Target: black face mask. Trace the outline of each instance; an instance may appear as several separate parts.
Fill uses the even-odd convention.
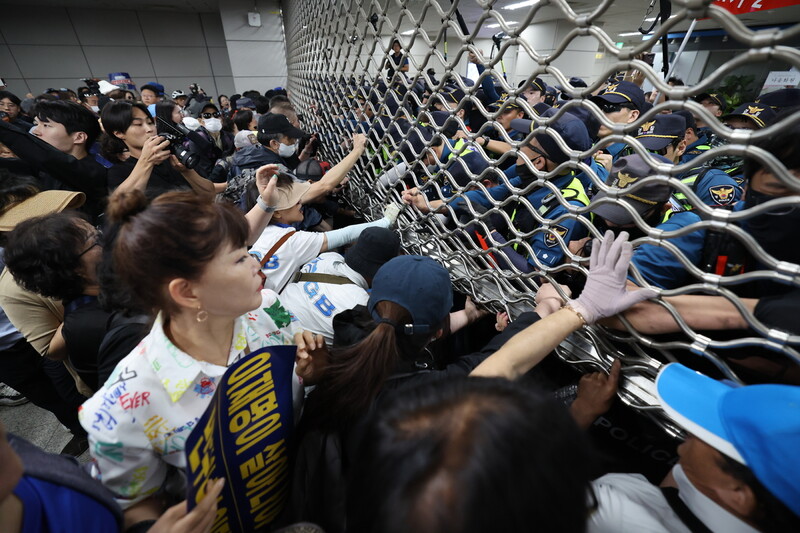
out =
[[[800,264],[800,247],[795,245],[795,238],[797,230],[800,225],[800,205],[779,207],[747,219],[743,223],[744,228],[768,254],[779,260]],[[778,197],[761,193],[749,188],[746,194],[745,205],[746,209],[760,205]]]
[[[516,165],[517,176],[522,180],[523,184],[526,184],[537,179],[537,177],[534,173],[525,163],[521,165]]]

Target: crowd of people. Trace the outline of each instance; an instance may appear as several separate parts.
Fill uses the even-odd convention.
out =
[[[532,74],[508,95],[490,74],[476,86],[451,73],[435,85],[410,80],[407,56],[397,40],[384,66],[388,75],[370,83],[329,83],[323,99],[302,109],[283,88],[210,98],[197,85],[170,93],[153,81],[131,92],[94,79],[75,91],[60,89],[25,98],[0,90],[0,244],[0,374],[6,406],[28,400],[53,414],[74,436],[63,453],[92,455],[87,469],[0,430],[0,525],[7,531],[221,531],[224,478],[210,482],[198,502],[187,499],[187,440],[209,408],[228,368],[270,347],[296,345],[291,391],[290,465],[277,516],[265,527],[290,531],[509,531],[532,527],[549,531],[794,531],[800,523],[800,373],[789,340],[799,333],[800,290],[790,279],[756,275],[800,262],[790,237],[798,212],[797,124],[782,120],[800,107],[800,89],[779,90],[731,109],[721,93],[700,93],[692,106],[641,90],[642,77],[621,73],[592,90],[579,77],[554,88]],[[612,408],[627,370],[620,361],[584,376],[570,375],[576,392],[565,398],[561,380],[545,380],[555,347],[582,327],[594,325],[666,336],[690,329],[737,338],[756,335],[753,318],[771,340],[718,354],[747,385],[734,387],[714,366],[690,357],[663,362],[653,387],[661,407],[687,434],[661,480],[600,457],[589,431]],[[513,274],[541,274],[535,308],[516,317],[490,312],[454,291],[448,271],[431,257],[404,254],[397,226],[399,216],[429,219],[490,256],[492,267]],[[785,166],[790,180],[759,157],[745,157],[725,148],[727,132],[765,128],[782,123],[781,133],[752,143]],[[660,291],[685,287],[703,276],[734,276],[757,273],[730,287],[742,303],[700,293],[660,297]],[[345,198],[355,182],[392,199],[373,220],[362,219]],[[741,232],[719,232],[702,225],[724,209]],[[479,53],[469,57],[484,74]],[[766,255],[753,257],[754,241]]]

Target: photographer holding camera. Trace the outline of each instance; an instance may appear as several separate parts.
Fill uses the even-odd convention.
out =
[[[199,156],[197,171],[201,176],[212,179],[211,175],[218,160],[233,154],[234,150],[234,135],[222,129],[222,116],[216,105],[206,101],[197,117],[201,126],[189,138],[188,148]]]
[[[119,188],[124,191],[138,189],[144,191],[148,197],[153,198],[164,192],[190,188],[202,196],[214,197],[214,187],[212,183],[181,163],[170,150],[170,141],[157,134],[154,120],[144,104],[119,101],[106,105],[103,109],[101,119],[106,134],[103,140],[104,155],[115,164],[108,170],[108,183],[110,191]],[[129,156],[124,158],[126,150]]]

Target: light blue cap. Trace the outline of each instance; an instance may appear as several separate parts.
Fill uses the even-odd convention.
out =
[[[656,389],[663,408],[671,417],[688,431],[722,453],[747,466],[763,486],[795,513],[800,515],[800,387],[774,384],[740,386],[714,380],[677,363],[666,365],[657,378]]]

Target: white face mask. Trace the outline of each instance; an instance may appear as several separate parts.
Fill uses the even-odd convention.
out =
[[[222,123],[220,119],[216,118],[210,118],[204,120],[204,127],[210,132],[219,132],[222,128]]]
[[[99,106],[91,106],[91,109],[96,113],[100,111]]]
[[[297,147],[297,143],[290,145],[285,145],[287,144],[280,143],[278,152],[281,157],[290,157],[296,153]]]

